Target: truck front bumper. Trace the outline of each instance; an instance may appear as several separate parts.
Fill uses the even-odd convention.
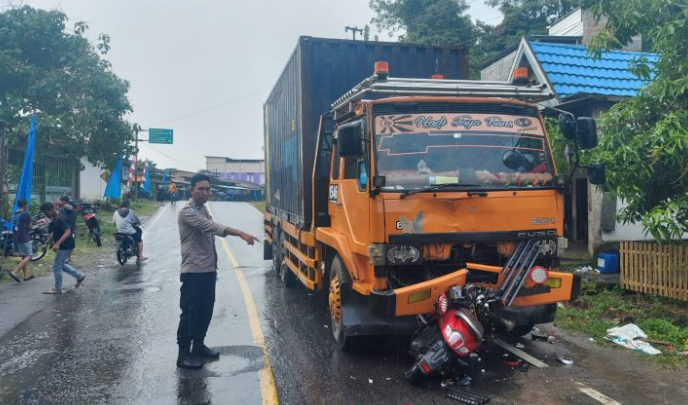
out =
[[[371,313],[381,317],[409,316],[428,313],[434,311],[434,305],[439,295],[444,293],[451,287],[457,285],[465,285],[468,272],[465,268],[443,276],[409,286],[393,290],[379,291],[371,291],[369,302]]]

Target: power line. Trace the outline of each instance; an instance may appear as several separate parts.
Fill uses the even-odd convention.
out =
[[[159,153],[174,161],[183,165],[188,168],[192,168],[195,172],[199,170],[197,165],[182,161],[154,147],[148,143],[149,144],[144,144],[149,147],[154,151]]]
[[[264,91],[271,89],[271,87],[266,87],[256,91],[239,97],[217,105],[200,110],[180,116],[151,124],[148,126],[153,126],[172,122],[177,121],[195,116],[201,114],[224,107],[237,102],[258,94]]]

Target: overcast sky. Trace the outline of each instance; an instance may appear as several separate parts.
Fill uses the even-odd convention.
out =
[[[332,38],[348,38],[343,29],[346,25],[363,27],[373,16],[368,0],[257,0],[249,1],[219,0],[24,0],[25,4],[44,9],[60,9],[70,17],[70,29],[74,22],[85,21],[90,27],[87,37],[95,39],[100,32],[110,35],[112,48],[106,58],[112,62],[115,73],[132,84],[128,96],[135,110],[128,120],[138,123],[143,127],[170,128],[174,129],[174,145],[149,145],[142,142],[140,159],[148,157],[163,167],[175,167],[186,170],[205,169],[205,155],[239,158],[263,158],[262,106],[295,46],[298,37],[303,35]],[[482,0],[470,0],[472,17],[494,24],[499,22],[499,12],[484,5]],[[384,40],[390,40],[386,33],[372,32]]]

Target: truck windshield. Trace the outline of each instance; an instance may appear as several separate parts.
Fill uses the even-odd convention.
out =
[[[438,184],[471,185],[474,189],[477,184],[482,188],[527,188],[552,186],[554,177],[548,144],[540,120],[532,117],[496,114],[410,114],[406,115],[380,115],[375,117],[376,163],[378,175],[386,176],[386,189],[412,189]]]

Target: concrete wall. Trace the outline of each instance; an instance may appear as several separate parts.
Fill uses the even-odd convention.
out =
[[[517,50],[514,51],[488,66],[481,71],[481,81],[506,81],[510,73],[512,65],[517,53]]]
[[[79,174],[79,196],[74,196],[84,200],[98,200],[102,199],[107,183],[100,177],[103,171],[99,168],[91,165],[84,157],[81,162],[84,168]]]

